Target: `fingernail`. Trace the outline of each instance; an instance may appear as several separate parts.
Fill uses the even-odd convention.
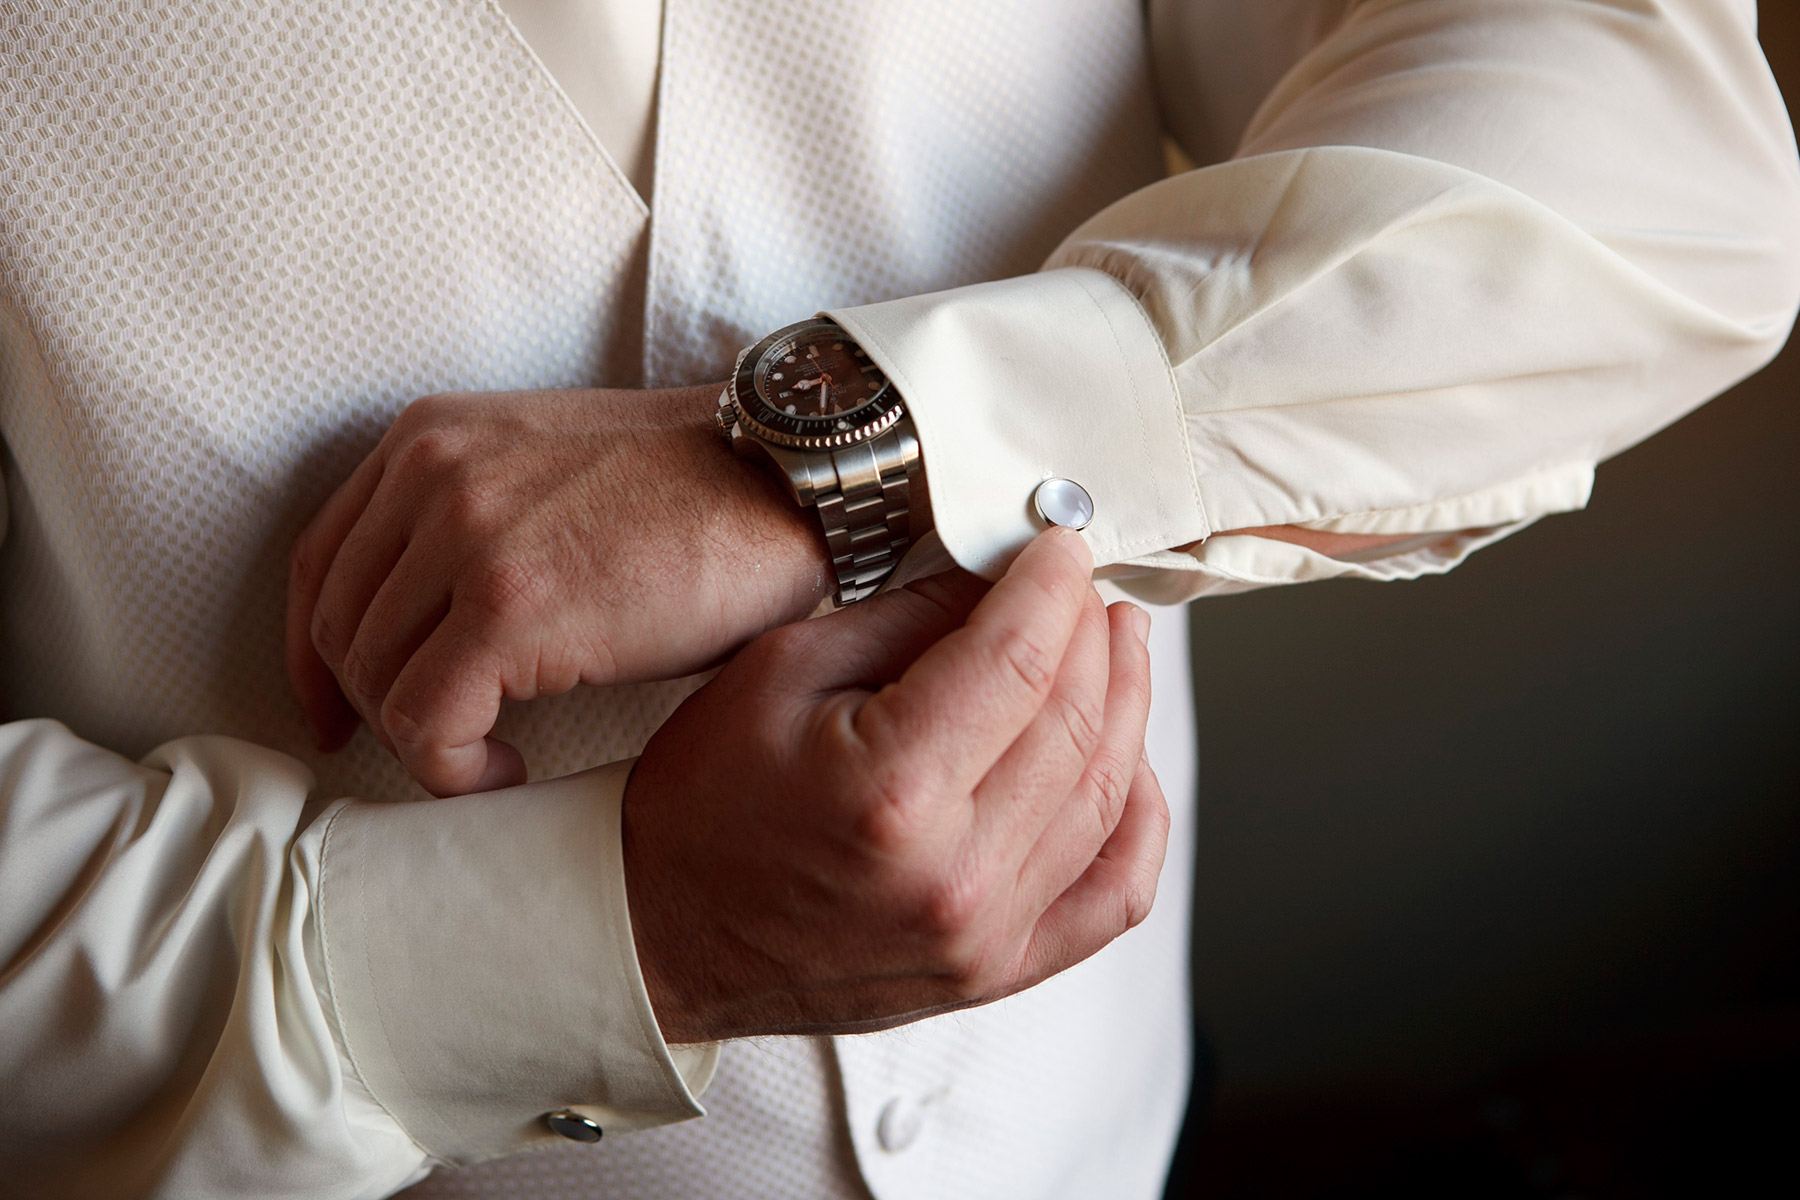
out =
[[[1149,615],[1144,609],[1133,605],[1129,614],[1130,626],[1140,642],[1147,645],[1148,636],[1151,626],[1151,619]]]

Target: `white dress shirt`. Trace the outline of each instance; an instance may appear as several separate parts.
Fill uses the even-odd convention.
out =
[[[499,0],[501,8],[640,195],[651,196],[654,167],[654,117],[662,22],[662,0]]]
[[[1771,358],[1800,304],[1800,166],[1745,0],[1668,0],[1653,6],[1525,0],[1224,0],[951,2],[847,6],[816,0],[669,0],[655,40],[655,5],[303,0],[266,13],[225,1],[36,0],[0,28],[0,404],[12,522],[0,572],[5,707],[0,738],[0,1164],[39,1194],[383,1196],[429,1171],[555,1144],[538,1115],[572,1105],[618,1135],[581,1154],[612,1194],[1154,1195],[1184,1084],[1185,763],[1161,756],[1178,823],[1158,914],[1096,959],[1009,1003],[867,1040],[666,1048],[636,973],[618,859],[618,803],[631,754],[691,683],[567,696],[504,717],[545,783],[455,802],[406,802],[406,784],[367,738],[334,760],[310,753],[278,677],[282,555],[288,537],[408,399],[435,390],[717,379],[733,348],[787,319],[830,310],[898,383],[919,428],[941,540],[960,564],[993,576],[1032,532],[1027,498],[1044,477],[1075,478],[1096,498],[1095,558],[1136,595],[1158,601],[1335,576],[1394,579],[1447,569],[1484,543],[1585,501],[1594,466]],[[1342,560],[1228,530],[1291,523],[1329,531],[1418,535],[1387,553]],[[433,1178],[426,1188],[504,1187],[502,1169],[550,1154]],[[1157,116],[1200,168],[1162,180]],[[1181,745],[1181,705],[1159,688],[1160,746]]]

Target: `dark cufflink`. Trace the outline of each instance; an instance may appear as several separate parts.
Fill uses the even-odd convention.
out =
[[[598,1143],[603,1138],[603,1131],[600,1125],[591,1119],[568,1109],[546,1113],[542,1119],[553,1132],[569,1140],[585,1143]]]

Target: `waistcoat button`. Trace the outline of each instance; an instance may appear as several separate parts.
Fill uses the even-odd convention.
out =
[[[922,1105],[905,1097],[894,1097],[883,1107],[877,1122],[877,1139],[884,1150],[894,1154],[903,1151],[914,1143],[922,1130],[923,1120]]]

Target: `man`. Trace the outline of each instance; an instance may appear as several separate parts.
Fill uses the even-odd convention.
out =
[[[9,708],[134,753],[193,732],[137,767],[40,721],[8,728],[4,1019],[7,1151],[44,1193],[385,1195],[439,1163],[497,1162],[435,1176],[423,1189],[629,1194],[1154,1195],[1184,1090],[1185,786],[1172,782],[1171,858],[1151,920],[1087,958],[1141,910],[1159,806],[1134,750],[1142,672],[1124,608],[1102,621],[1067,533],[1040,540],[1044,483],[1071,484],[1093,560],[1153,601],[1318,577],[1411,577],[1585,498],[1593,465],[1765,362],[1787,335],[1800,286],[1800,172],[1746,3],[1487,2],[832,5],[805,3],[544,6],[478,4],[239,6],[20,5],[5,25],[5,430],[13,515],[4,574]],[[895,388],[920,452],[884,482],[929,491],[930,542],[999,585],[983,603],[941,580],[754,643],[643,746],[692,685],[659,685],[800,616],[841,577],[809,510],[708,427],[737,350],[822,310]],[[341,756],[313,753],[278,689],[285,544],[346,475],[298,547],[287,659],[325,746],[370,723]],[[396,760],[438,794],[547,778],[551,782],[432,804],[333,803],[408,794]],[[1157,114],[1202,168],[1162,182]],[[502,1157],[565,1136],[661,1127],[550,1156]],[[740,446],[783,354],[732,410]],[[1002,1004],[849,1036],[1021,989]],[[627,64],[580,82],[583,45]]]

